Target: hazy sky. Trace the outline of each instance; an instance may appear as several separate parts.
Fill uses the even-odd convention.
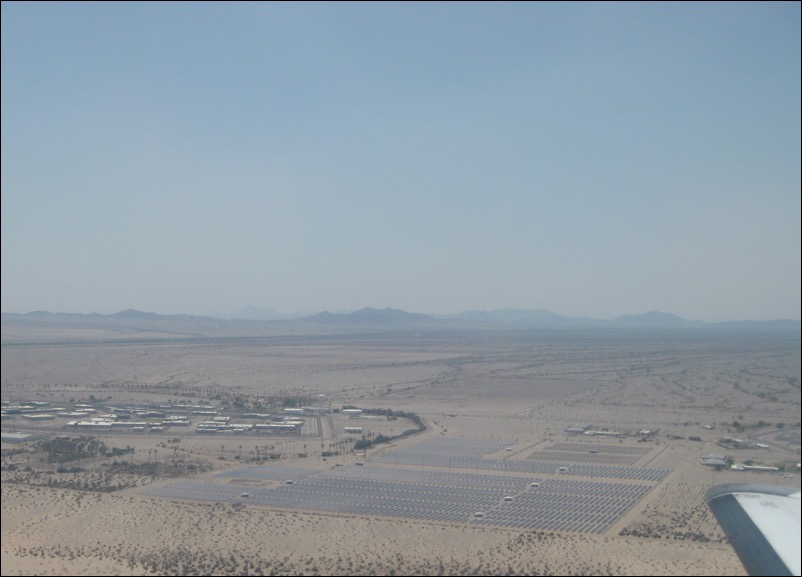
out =
[[[2,3],[2,312],[116,312],[129,307],[166,314],[235,312],[249,304],[289,312],[394,307],[412,312],[443,313],[504,308],[543,308],[562,315],[601,318],[658,310],[705,321],[800,318],[800,68],[800,3],[433,3]]]

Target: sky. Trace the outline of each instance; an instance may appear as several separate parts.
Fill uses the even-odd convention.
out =
[[[800,3],[700,3],[384,3],[214,3],[28,3],[3,1],[2,6],[2,312],[40,311],[108,314],[129,308],[164,314],[234,313],[249,305],[290,313],[390,307],[433,315],[508,308],[548,310],[565,316],[607,319],[656,310],[700,321],[800,319],[800,212],[801,182]]]

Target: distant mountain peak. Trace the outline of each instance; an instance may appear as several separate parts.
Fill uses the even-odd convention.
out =
[[[54,314],[47,310],[35,310],[37,311],[32,311],[27,313],[23,313],[27,316],[52,316],[52,314]]]
[[[152,318],[160,316],[155,313],[150,312],[150,313],[137,310],[138,309],[129,308],[122,311],[120,311],[109,316],[116,318],[126,318],[130,319],[143,318]]]
[[[607,320],[561,316],[544,309],[501,309],[465,312],[458,315],[432,315],[407,312],[399,309],[366,307],[356,311],[327,311],[314,315],[303,313],[284,317],[280,326],[298,328],[306,325],[311,331],[328,325],[327,331],[344,331],[361,330],[367,327],[379,330],[437,330],[453,328],[498,329],[572,329],[605,328],[647,330],[680,330],[700,328],[731,330],[792,331],[800,333],[800,321],[796,320],[704,322],[696,320],[689,321],[671,313],[652,310],[646,313],[622,315],[613,320]],[[3,323],[16,323],[41,327],[63,323],[71,327],[83,326],[94,329],[104,326],[126,329],[144,328],[150,331],[163,329],[186,331],[218,330],[224,326],[247,326],[249,331],[267,330],[272,319],[264,318],[237,325],[237,319],[180,314],[166,315],[129,308],[113,314],[54,313],[44,310],[21,313],[2,313]],[[270,311],[252,306],[251,313]],[[271,326],[270,331],[280,330],[277,324]]]
[[[438,322],[429,315],[417,313],[411,313],[398,309],[391,308],[377,309],[370,306],[350,313],[332,313],[327,311],[306,318],[315,322],[368,325],[397,325],[421,323],[433,323]]]
[[[650,311],[646,313],[623,315],[616,318],[614,322],[631,325],[656,326],[678,326],[685,325],[689,322],[675,314],[658,311]]]

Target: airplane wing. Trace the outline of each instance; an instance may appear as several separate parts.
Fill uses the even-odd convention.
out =
[[[791,488],[766,485],[747,485],[733,484],[713,486],[707,493],[707,503],[725,532],[747,571],[751,575],[798,575],[802,572],[800,518],[800,490]]]

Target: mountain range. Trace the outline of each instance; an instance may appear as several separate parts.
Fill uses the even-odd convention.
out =
[[[24,314],[2,313],[2,323],[45,325],[55,323],[76,326],[95,326],[121,323],[127,326],[138,325],[148,328],[155,324],[165,323],[187,327],[192,325],[223,328],[247,323],[251,327],[263,323],[299,329],[317,326],[333,328],[340,327],[367,327],[387,329],[416,328],[444,329],[457,328],[469,329],[520,328],[725,328],[789,330],[800,331],[801,321],[789,320],[755,321],[737,321],[714,323],[687,320],[670,313],[655,311],[639,314],[624,315],[611,320],[560,316],[544,309],[499,309],[488,311],[470,311],[455,315],[432,315],[408,312],[392,308],[377,309],[370,307],[351,312],[325,312],[294,317],[280,314],[270,309],[248,307],[236,315],[221,316],[167,315],[130,309],[107,315],[100,314],[56,313],[37,311]]]

